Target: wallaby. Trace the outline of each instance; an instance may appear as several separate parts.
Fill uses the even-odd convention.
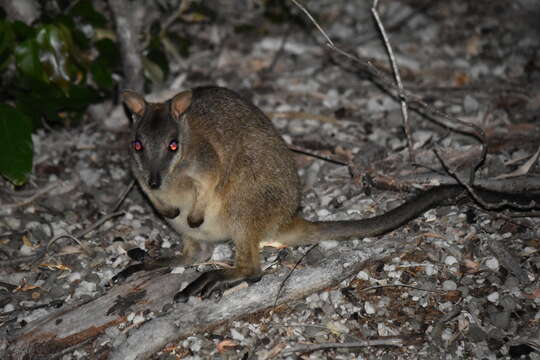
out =
[[[132,136],[131,151],[132,171],[141,188],[155,208],[183,236],[184,248],[180,263],[192,263],[205,244],[233,239],[237,251],[233,269],[214,270],[204,273],[175,295],[175,301],[185,301],[192,295],[209,296],[214,290],[243,281],[257,281],[261,275],[259,244],[270,243],[291,246],[313,244],[326,240],[373,236],[389,232],[433,207],[463,192],[461,186],[441,186],[425,192],[408,202],[382,215],[361,220],[323,222],[310,222],[299,216],[300,184],[291,152],[269,119],[257,107],[230,90],[218,87],[199,87],[178,94],[168,101],[161,103],[147,103],[142,95],[129,91],[121,93],[131,119]]]

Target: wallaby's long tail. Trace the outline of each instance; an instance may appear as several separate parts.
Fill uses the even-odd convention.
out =
[[[420,215],[429,209],[439,206],[455,204],[462,195],[468,197],[467,191],[461,185],[442,185],[428,190],[392,210],[380,215],[365,219],[345,221],[311,222],[297,216],[292,222],[281,231],[275,243],[287,246],[294,246],[314,244],[326,240],[344,240],[354,237],[361,238],[381,235],[395,229]],[[501,205],[516,210],[528,211],[540,209],[540,191],[529,191],[525,193],[503,193],[476,188],[475,193],[488,203]]]
[[[352,237],[356,237],[360,238],[380,235],[393,230],[413,219],[430,209],[442,205],[448,205],[451,199],[455,199],[461,194],[465,192],[464,188],[458,185],[448,185],[433,188],[422,193],[394,209],[380,215],[365,219],[345,221],[311,222],[298,217],[293,222],[279,237],[278,242],[286,246],[293,246],[313,244],[318,243],[324,240],[344,240]]]

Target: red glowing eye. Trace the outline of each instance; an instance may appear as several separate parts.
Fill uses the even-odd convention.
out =
[[[134,141],[133,143],[133,147],[135,151],[141,151],[143,148],[142,143],[139,141]]]
[[[172,151],[177,151],[178,147],[178,146],[177,142],[173,140],[169,145],[169,149]]]

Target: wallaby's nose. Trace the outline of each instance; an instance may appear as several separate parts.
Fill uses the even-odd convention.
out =
[[[161,183],[161,178],[159,174],[157,173],[152,173],[148,181],[148,184],[151,189],[157,189],[160,187]]]

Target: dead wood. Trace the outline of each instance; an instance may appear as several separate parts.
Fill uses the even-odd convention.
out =
[[[60,353],[65,349],[90,342],[111,327],[125,328],[129,335],[123,343],[112,349],[109,359],[143,359],[161,349],[168,343],[195,333],[199,333],[233,319],[248,315],[273,306],[285,273],[281,272],[264,276],[260,282],[233,292],[218,301],[193,299],[186,304],[175,304],[169,312],[162,311],[170,306],[173,297],[183,282],[191,281],[197,274],[191,270],[182,275],[168,273],[150,272],[142,274],[139,278],[115,287],[102,296],[84,304],[77,304],[29,324],[8,339],[8,346],[4,358],[9,359],[48,359]],[[360,251],[337,252],[325,259],[321,264],[297,270],[281,290],[277,304],[284,304],[296,299],[303,298],[312,293],[336,285],[382,257],[366,254],[367,246]],[[138,328],[133,326],[125,315],[132,312],[151,314],[155,315]],[[119,305],[129,304],[128,298],[136,299],[128,309]],[[144,292],[144,296],[137,295]]]
[[[121,54],[125,79],[124,80],[124,88],[142,92],[144,83],[143,72],[143,65],[141,57],[141,52],[139,36],[142,25],[142,19],[140,16],[141,9],[139,8],[137,3],[123,0],[108,1],[110,8],[114,16],[114,20]]]

